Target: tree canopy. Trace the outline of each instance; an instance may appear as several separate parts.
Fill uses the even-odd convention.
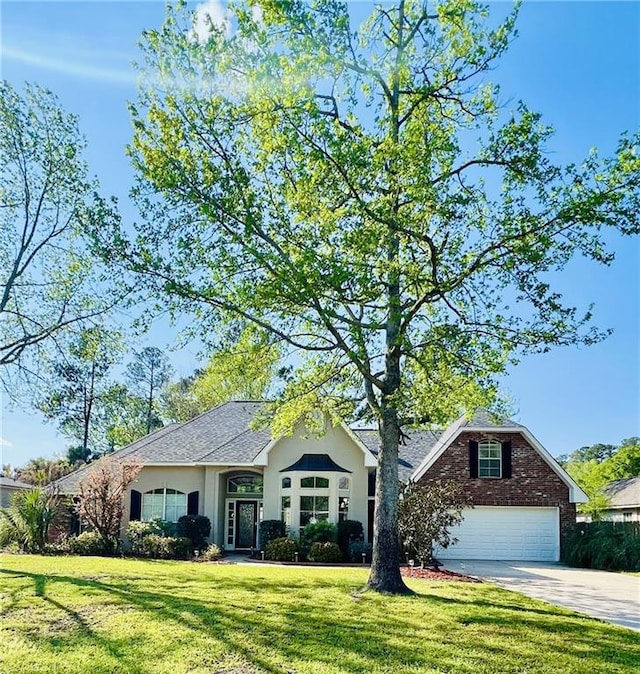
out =
[[[447,420],[464,408],[496,400],[496,378],[520,353],[600,340],[606,334],[591,325],[590,307],[575,308],[554,289],[551,280],[576,254],[607,265],[606,230],[638,233],[640,169],[636,138],[622,134],[615,156],[602,159],[595,150],[579,162],[562,167],[552,162],[553,130],[522,101],[506,107],[489,75],[514,36],[517,8],[500,19],[473,0],[399,1],[374,7],[368,21],[353,23],[347,2],[250,1],[234,3],[226,25],[208,24],[208,32],[194,30],[193,15],[183,6],[169,10],[163,28],[144,34],[145,78],[132,113],[136,133],[130,152],[140,179],[136,194],[145,217],[132,241],[122,232],[97,231],[108,260],[123,260],[139,275],[137,283],[176,311],[188,311],[201,337],[219,335],[238,321],[251,324],[298,355],[297,367],[279,410],[291,422],[318,405],[338,417],[351,413],[360,401],[380,430],[373,559],[369,588],[390,592],[405,592],[398,568],[397,506],[398,448],[404,423]]]
[[[84,236],[86,224],[90,221],[95,225],[113,223],[116,217],[112,207],[96,193],[97,183],[89,178],[86,164],[81,157],[86,143],[79,132],[76,117],[64,112],[52,93],[35,85],[26,85],[22,95],[4,80],[0,85],[0,161],[2,168],[0,185],[0,381],[14,397],[18,389],[11,385],[11,376],[37,373],[45,349],[54,349],[57,357],[67,336],[90,324],[91,320],[114,306],[123,299],[113,288],[107,293],[108,282],[96,258],[92,257]]]
[[[579,507],[580,512],[590,515],[594,519],[599,518],[601,514],[610,504],[604,489],[608,483],[619,480],[640,475],[640,437],[631,437],[623,440],[618,446],[599,443],[576,450],[567,457],[563,464],[567,471],[583,489],[589,497],[589,501]]]

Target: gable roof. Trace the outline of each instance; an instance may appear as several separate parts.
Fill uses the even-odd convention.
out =
[[[587,495],[549,453],[526,427],[509,419],[500,419],[490,415],[486,410],[480,409],[469,419],[464,415],[448,427],[431,450],[410,477],[414,481],[419,480],[462,432],[476,432],[497,434],[504,433],[517,433],[521,434],[557,475],[569,488],[569,502],[584,503],[588,501]]]
[[[603,491],[610,501],[610,508],[629,508],[640,507],[640,476],[635,476],[611,482],[603,488]]]
[[[354,443],[364,454],[364,467],[377,467],[377,459],[369,446],[358,436],[360,435],[343,422],[334,428],[341,428]],[[255,455],[254,460],[255,465],[261,465],[266,466],[268,461],[268,453],[280,442],[281,437],[271,439],[269,443],[262,447],[262,449]]]

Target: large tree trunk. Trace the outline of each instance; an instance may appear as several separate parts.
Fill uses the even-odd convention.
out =
[[[403,594],[410,593],[400,574],[400,546],[397,531],[398,501],[398,450],[400,433],[396,408],[384,405],[379,421],[380,441],[375,496],[373,555],[370,575],[367,586],[379,592],[394,594]]]

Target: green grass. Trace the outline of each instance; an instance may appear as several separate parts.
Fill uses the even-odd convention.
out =
[[[222,674],[269,673],[347,674],[440,672],[478,674],[518,673],[545,674],[593,674],[637,672],[640,661],[640,634],[594,620],[485,584],[449,583],[412,580],[413,597],[391,597],[359,592],[367,573],[358,569],[295,568],[89,558],[0,555],[0,670],[3,674],[112,673]]]

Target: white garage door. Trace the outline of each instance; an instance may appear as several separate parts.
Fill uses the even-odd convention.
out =
[[[557,508],[511,507],[499,507],[479,506],[473,509],[465,510],[463,522],[451,532],[460,541],[444,550],[436,548],[435,555],[437,559],[466,559],[544,561],[559,561],[559,514]]]

